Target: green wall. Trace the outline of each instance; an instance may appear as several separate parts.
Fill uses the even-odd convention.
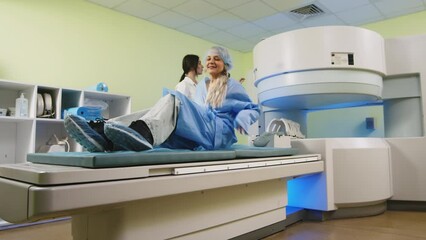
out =
[[[100,82],[106,82],[112,93],[128,95],[132,97],[132,110],[137,110],[151,106],[161,96],[163,87],[174,88],[182,72],[181,67],[181,60],[184,55],[190,53],[198,54],[202,59],[207,49],[215,44],[130,16],[122,14],[89,2],[80,0],[1,0],[0,8],[0,79],[50,86],[82,89]],[[244,54],[237,51],[230,51],[236,68],[230,73],[236,78],[244,77],[246,70],[242,60]]]
[[[391,38],[403,36],[413,35],[426,34],[426,11],[422,11],[417,13],[416,13],[394,18],[388,20],[364,25],[363,27],[379,33],[385,38]]]

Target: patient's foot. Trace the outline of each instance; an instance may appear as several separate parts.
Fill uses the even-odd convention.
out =
[[[105,119],[99,119],[99,120],[91,121],[88,122],[89,126],[105,139],[105,140],[107,143],[106,147],[105,148],[106,151],[123,150],[116,146],[115,147],[112,141],[108,139],[104,132]]]
[[[152,136],[148,128],[148,135],[145,130],[143,133],[138,130],[141,125],[137,124],[137,128],[133,123],[128,127],[117,123],[111,122],[107,122],[104,129],[106,136],[116,145],[118,145],[127,150],[136,151],[142,151],[154,148],[152,147]],[[146,140],[145,136],[148,138]]]
[[[64,122],[65,128],[69,135],[90,152],[102,152],[110,149],[108,145],[108,142],[104,135],[100,134],[90,126],[88,122],[83,118],[76,115],[69,115],[65,117]]]

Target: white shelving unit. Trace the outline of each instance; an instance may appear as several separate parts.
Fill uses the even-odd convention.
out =
[[[26,157],[28,153],[35,153],[55,135],[60,139],[66,138],[67,134],[64,127],[63,118],[63,111],[69,108],[83,106],[86,99],[100,100],[108,104],[108,108],[103,112],[103,117],[107,119],[130,113],[131,109],[131,100],[129,96],[118,95],[102,92],[91,91],[27,84],[0,79],[0,108],[6,109],[10,107],[15,107],[15,101],[23,92],[29,103],[29,113],[28,117],[0,116],[0,164],[21,163],[26,161]],[[52,106],[53,114],[48,118],[37,117],[37,95],[47,93],[52,97]],[[70,151],[78,152],[84,150],[80,145],[70,138],[68,138],[70,145]],[[0,229],[14,227],[15,225],[4,221],[0,218]],[[18,224],[17,226],[31,225],[33,224]]]
[[[0,116],[0,164],[26,162],[26,155],[29,153],[34,153],[38,152],[41,146],[45,145],[54,134],[60,139],[68,137],[63,124],[63,111],[69,108],[83,106],[86,99],[100,100],[108,104],[108,108],[103,113],[103,117],[107,119],[130,113],[131,107],[131,100],[129,96],[118,95],[102,92],[71,89],[19,83],[6,80],[0,80],[0,108],[4,108],[15,107],[15,101],[19,96],[22,91],[29,102],[29,117],[24,117]],[[37,117],[37,93],[43,94],[47,93],[51,96],[53,113],[51,117],[47,118],[43,118]],[[70,143],[70,151],[83,151],[82,147],[70,138],[68,138]]]

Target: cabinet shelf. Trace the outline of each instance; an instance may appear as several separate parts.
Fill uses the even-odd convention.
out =
[[[3,122],[21,122],[32,121],[35,119],[33,118],[28,118],[18,117],[4,116],[0,116],[0,121]]]
[[[108,119],[130,113],[131,105],[131,100],[129,96],[120,95],[102,92],[44,86],[21,83],[0,79],[0,108],[8,109],[15,107],[15,100],[23,93],[29,104],[28,108],[29,114],[28,118],[9,116],[0,116],[0,164],[26,162],[26,154],[33,153],[46,150],[44,146],[49,144],[51,139],[55,136],[59,139],[68,139],[70,146],[70,151],[84,151],[82,147],[68,136],[63,123],[63,116],[64,110],[75,107],[86,106],[87,102],[96,103],[101,103],[105,109],[102,113],[104,118]],[[41,117],[40,106],[40,94],[43,98],[46,93],[51,101],[52,113],[50,118]]]

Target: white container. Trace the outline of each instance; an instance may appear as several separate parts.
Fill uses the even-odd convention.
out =
[[[21,93],[20,97],[16,99],[15,112],[16,110],[15,115],[17,117],[28,117],[28,99],[25,98],[23,93]]]

